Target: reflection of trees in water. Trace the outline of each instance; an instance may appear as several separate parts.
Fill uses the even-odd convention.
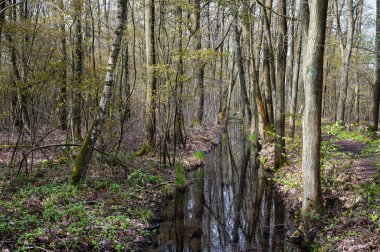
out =
[[[244,137],[242,123],[230,123],[228,134],[228,141],[221,145],[208,160],[205,170],[205,184],[204,188],[205,208],[203,219],[203,238],[202,251],[213,251],[217,250],[224,251],[271,250],[282,250],[284,238],[283,226],[284,218],[284,208],[273,187],[272,183],[266,179],[266,174],[258,168],[256,151],[251,151]]]
[[[285,210],[281,200],[275,191],[271,182],[266,179],[266,174],[258,168],[257,153],[249,148],[248,143],[244,141],[243,126],[238,122],[232,122],[229,126],[227,140],[218,147],[207,157],[204,172],[204,179],[196,179],[194,184],[183,194],[176,197],[173,208],[168,207],[167,217],[172,219],[161,224],[159,239],[163,245],[159,251],[273,251],[283,251],[284,231],[284,214]],[[191,172],[189,180],[195,178],[195,174]],[[177,249],[171,250],[169,244]]]

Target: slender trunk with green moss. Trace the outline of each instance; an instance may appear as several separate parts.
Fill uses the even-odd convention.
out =
[[[97,140],[101,133],[102,127],[106,117],[109,103],[111,98],[114,82],[114,73],[119,54],[123,33],[125,26],[126,16],[126,12],[127,0],[119,0],[118,3],[117,26],[116,26],[114,42],[113,42],[108,62],[107,71],[104,85],[103,92],[99,105],[99,111],[91,129],[87,134],[83,143],[79,154],[75,161],[73,168],[72,167],[71,179],[73,183],[78,183],[86,177],[87,169],[89,163]]]

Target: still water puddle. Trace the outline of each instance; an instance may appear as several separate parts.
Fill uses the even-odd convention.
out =
[[[151,246],[146,251],[274,251],[285,251],[285,240],[287,232],[288,213],[282,200],[273,188],[273,183],[267,179],[267,175],[259,166],[256,152],[249,145],[244,134],[242,122],[236,121],[229,123],[227,136],[219,146],[206,156],[205,166],[199,170],[188,173],[187,181],[194,181],[188,188],[166,204],[161,213],[164,220],[161,224]]]

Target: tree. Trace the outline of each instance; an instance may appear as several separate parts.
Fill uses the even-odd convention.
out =
[[[290,121],[290,133],[292,138],[294,136],[295,128],[295,124],[296,112],[298,96],[298,85],[301,77],[300,74],[301,54],[303,46],[303,41],[306,43],[305,37],[307,33],[308,27],[308,20],[309,16],[308,3],[301,0],[299,4],[300,18],[300,25],[298,26],[295,56],[295,63],[293,73],[292,87],[290,107],[291,118]]]
[[[178,3],[176,7],[176,18],[177,24],[176,31],[178,35],[176,46],[176,48],[178,51],[178,57],[176,74],[175,81],[175,95],[174,93],[175,101],[174,124],[174,146],[178,143],[182,144],[182,147],[185,148],[186,142],[186,138],[184,130],[184,126],[183,103],[183,94],[184,76],[183,43],[183,12],[182,8],[181,3]],[[175,153],[174,156],[175,159]]]
[[[61,74],[60,78],[61,82],[58,104],[58,108],[60,128],[63,130],[67,130],[67,57],[68,59],[67,52],[65,22],[64,13],[60,13],[60,21],[61,39],[62,63],[61,70]],[[59,5],[60,9],[63,10],[64,8],[64,0],[60,0]]]
[[[74,5],[75,19],[75,37],[74,60],[74,82],[75,84],[73,102],[73,126],[74,132],[73,132],[75,140],[80,140],[82,131],[81,130],[81,112],[82,96],[80,91],[80,87],[82,83],[83,65],[83,49],[82,26],[82,14],[83,4],[82,0],[74,0],[73,5]]]
[[[376,0],[376,36],[375,41],[376,39],[375,54],[375,84],[373,88],[372,103],[371,107],[372,115],[372,126],[374,131],[378,131],[379,115],[379,111],[380,89],[380,51],[379,53],[380,47],[380,0]]]
[[[348,0],[347,3],[348,18],[347,27],[347,34],[346,43],[344,44],[343,36],[341,30],[340,20],[338,9],[338,5],[335,1],[336,7],[336,18],[338,35],[340,43],[341,53],[342,59],[344,64],[341,83],[339,91],[339,100],[337,114],[337,121],[344,123],[347,97],[348,86],[349,82],[349,77],[350,61],[352,52],[355,26],[354,24],[355,20],[354,17],[354,13],[353,0]]]
[[[155,15],[154,0],[145,0],[145,25],[146,59],[147,76],[146,79],[147,84],[146,89],[146,102],[145,117],[144,142],[140,154],[145,154],[143,153],[148,152],[153,148],[155,139],[155,129],[156,125],[155,112],[156,78],[154,69],[155,65],[155,44],[154,25]]]
[[[234,32],[235,59],[237,65],[240,87],[241,94],[243,105],[243,114],[244,118],[249,122],[247,123],[251,123],[252,119],[252,115],[251,108],[247,92],[247,88],[246,81],[245,71],[243,63],[242,52],[242,48],[240,40],[241,35],[242,31],[239,29],[238,22],[238,5],[239,1],[237,1],[234,10],[233,28]]]
[[[328,2],[324,0],[309,0],[310,19],[305,54],[303,58],[303,70],[305,101],[305,107],[303,121],[303,142],[302,155],[303,187],[303,197],[302,210],[305,215],[312,212],[320,213],[321,209],[321,193],[320,170],[320,153],[321,131],[322,84],[323,80],[323,64],[325,36]]]
[[[78,183],[86,177],[87,168],[91,158],[96,142],[98,138],[101,133],[102,127],[106,117],[109,103],[111,98],[114,82],[114,73],[119,54],[122,39],[125,26],[126,18],[126,12],[127,0],[118,0],[118,9],[117,22],[114,41],[112,45],[108,63],[103,92],[99,105],[99,111],[97,116],[93,124],[92,129],[88,132],[84,141],[81,147],[80,153],[76,159],[72,169],[71,179],[73,183]]]
[[[279,32],[277,40],[277,50],[276,87],[276,96],[275,101],[276,113],[274,114],[275,118],[275,130],[276,134],[275,155],[275,167],[280,167],[284,163],[285,159],[285,116],[284,112],[285,104],[285,83],[286,65],[287,43],[286,34],[287,36],[287,22],[285,17],[286,13],[286,0],[280,0],[278,3],[278,9],[279,15],[278,20]]]
[[[201,0],[194,0],[194,13],[192,14],[193,24],[195,27],[193,33],[193,45],[195,52],[198,56],[198,59],[195,64],[195,88],[194,92],[195,104],[195,108],[193,114],[193,124],[197,124],[202,125],[203,120],[204,106],[204,84],[205,64],[200,57],[200,54],[202,47],[201,39],[202,41],[202,35],[200,27],[201,11]]]

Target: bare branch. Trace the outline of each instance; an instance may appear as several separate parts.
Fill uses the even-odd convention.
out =
[[[278,16],[280,16],[293,21],[299,21],[299,19],[294,16],[289,16],[281,14],[276,11],[271,7],[266,5],[260,1],[258,0],[256,0],[256,1],[259,5],[273,13]]]
[[[8,6],[0,10],[0,14],[4,13],[6,10],[10,9],[19,5],[23,3],[24,2],[26,1],[24,0],[20,0],[20,1],[14,4]]]

